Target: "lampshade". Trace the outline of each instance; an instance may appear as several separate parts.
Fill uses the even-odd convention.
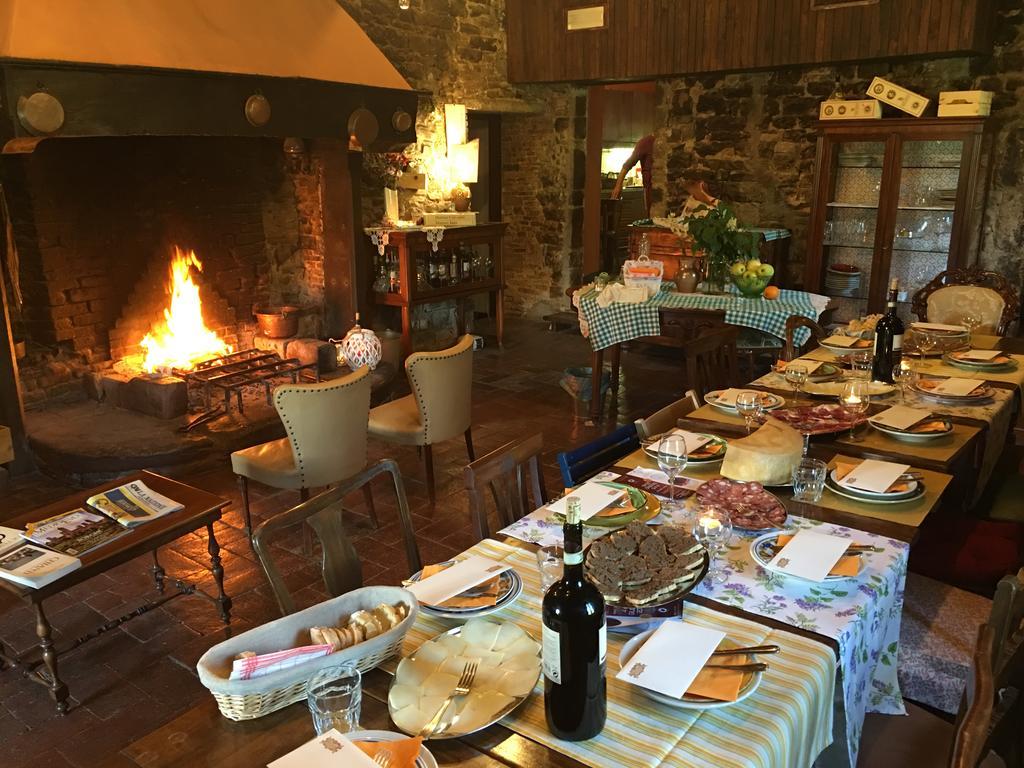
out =
[[[477,183],[478,179],[479,159],[479,138],[467,143],[456,145],[450,145],[448,155],[453,179],[462,183]]]
[[[467,111],[465,105],[457,104],[447,104],[444,106],[445,116],[445,127],[447,146],[449,150],[454,146],[464,144],[467,138]]]

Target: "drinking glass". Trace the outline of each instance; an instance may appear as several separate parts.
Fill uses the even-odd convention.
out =
[[[851,415],[858,416],[867,412],[870,405],[869,382],[862,379],[852,379],[845,382],[838,398],[839,404],[845,408]],[[850,441],[856,441],[856,425],[852,425],[850,432]]]
[[[708,550],[710,562],[707,580],[712,584],[725,582],[728,576],[718,563],[719,555],[725,548],[731,535],[733,526],[728,512],[723,508],[712,505],[702,506],[698,513],[697,520],[694,526],[693,535]]]
[[[851,376],[856,379],[867,380],[871,380],[872,370],[872,354],[867,352],[856,352],[851,355]]]
[[[754,422],[763,410],[760,392],[744,391],[737,395],[736,402],[736,407],[739,414],[744,418],[747,434],[751,433]]]
[[[927,332],[915,331],[916,344],[922,361],[934,350],[937,344],[937,339],[934,334]]]
[[[982,319],[979,315],[972,313],[966,313],[961,316],[960,322],[967,328],[968,334],[968,344],[973,347],[973,339],[975,331],[982,323]]]
[[[542,592],[546,593],[553,584],[562,578],[563,572],[563,549],[559,546],[554,545],[539,548],[536,553],[540,575]]]
[[[670,496],[667,506],[670,510],[677,508],[674,497],[674,486],[676,477],[686,466],[688,459],[685,442],[682,436],[671,434],[662,438],[658,444],[657,457],[658,466],[669,478]]]
[[[361,674],[353,661],[322,669],[308,681],[306,688],[308,706],[311,712],[316,733],[321,735],[334,728],[343,733],[358,730],[361,704]]]
[[[909,360],[901,360],[901,362],[894,367],[892,373],[894,383],[899,387],[901,394],[901,403],[906,405],[906,390],[908,386],[912,387],[917,382],[918,378],[917,372],[912,366]]]
[[[785,374],[785,380],[793,386],[795,395],[795,404],[799,404],[801,391],[808,378],[808,371],[806,366],[793,363],[786,365]]]
[[[817,503],[822,495],[826,479],[827,465],[822,461],[811,458],[803,458],[794,469],[792,474],[793,492],[793,498],[798,501]]]

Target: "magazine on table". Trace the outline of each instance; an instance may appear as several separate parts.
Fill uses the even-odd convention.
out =
[[[127,530],[109,517],[83,508],[78,508],[37,522],[29,523],[26,530],[22,535],[25,539],[73,557],[78,557],[125,534]]]
[[[87,499],[87,504],[94,509],[108,516],[124,526],[131,528],[184,508],[182,504],[152,490],[141,481],[134,481],[95,495]]]
[[[27,587],[39,588],[80,567],[82,563],[78,559],[46,548],[24,539],[21,530],[0,526],[0,577]]]

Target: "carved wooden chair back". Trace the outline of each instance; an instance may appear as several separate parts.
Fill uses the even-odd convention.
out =
[[[392,476],[398,501],[398,510],[410,573],[420,570],[422,566],[403,483],[395,460],[385,459],[369,467],[361,473],[337,486],[269,519],[256,528],[252,538],[254,548],[283,615],[294,613],[296,606],[283,574],[275,561],[270,541],[283,529],[307,522],[321,542],[323,553],[321,568],[325,585],[332,596],[337,596],[362,586],[362,574],[360,560],[343,523],[342,501],[345,496],[360,488],[379,474],[387,473]]]
[[[1017,290],[1003,274],[974,267],[968,268],[944,270],[913,295],[911,308],[920,321],[958,323],[962,321],[958,314],[962,311],[982,311],[993,316],[983,318],[983,331],[1004,336],[1009,326],[1019,314],[1020,298]],[[938,292],[952,293],[945,290],[958,286],[982,289],[971,294],[965,291],[958,295],[942,301],[938,301]],[[935,309],[942,307],[943,316],[929,316],[929,308]]]
[[[995,684],[993,670],[993,640],[991,627],[986,624],[979,627],[977,644],[974,652],[972,668],[966,691],[967,707],[956,733],[950,763],[951,768],[975,768],[987,752],[988,738],[995,700]]]
[[[993,598],[992,609],[988,622],[993,632],[995,667],[998,672],[1007,662],[1006,653],[1011,647],[1013,636],[1024,631],[1024,567],[1016,573],[1004,576],[998,584]]]
[[[719,329],[707,332],[683,345],[683,353],[686,384],[701,398],[709,391],[731,387],[737,384],[738,374],[737,349],[736,345],[738,330],[735,326],[724,326]]]
[[[677,422],[688,415],[700,406],[700,400],[695,390],[691,389],[686,392],[684,397],[666,406],[645,418],[637,419],[635,423],[638,436],[642,439],[667,432],[677,426]]]
[[[490,534],[486,496],[492,497],[500,526],[507,526],[548,502],[540,459],[543,448],[543,433],[537,433],[525,439],[508,443],[469,464],[464,471],[465,486],[469,493],[471,514],[476,532],[480,539],[487,538]]]
[[[795,334],[798,328],[807,328],[810,332],[809,341],[819,342],[828,335],[819,323],[802,315],[792,315],[786,320],[785,329],[785,336],[784,359],[789,362],[799,356],[801,345],[795,344]]]

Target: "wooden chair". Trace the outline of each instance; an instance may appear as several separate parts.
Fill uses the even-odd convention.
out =
[[[786,319],[785,332],[784,360],[789,361],[796,359],[800,354],[800,346],[795,343],[795,332],[800,328],[807,328],[810,332],[809,341],[819,342],[827,336],[827,332],[815,321],[801,315],[792,315]]]
[[[464,471],[465,486],[469,493],[471,513],[476,531],[481,540],[490,536],[486,499],[486,489],[490,489],[501,528],[507,526],[548,502],[540,459],[543,447],[543,434],[537,433],[523,440],[510,442],[469,464]]]
[[[919,320],[943,323],[960,323],[964,314],[970,312],[978,315],[984,320],[979,330],[997,335],[1005,335],[1009,326],[1017,317],[1020,307],[1019,295],[1016,289],[1006,277],[996,272],[971,267],[962,269],[952,269],[941,272],[912,296],[911,309]]]
[[[573,487],[639,447],[639,440],[635,423],[631,423],[618,428],[612,432],[571,451],[559,453],[557,458],[564,486]]]
[[[362,572],[359,557],[344,527],[342,501],[345,495],[368,483],[377,475],[389,473],[393,481],[398,502],[398,510],[410,573],[420,570],[422,566],[403,482],[397,463],[390,458],[380,461],[343,483],[267,520],[258,527],[252,537],[254,548],[283,615],[295,612],[295,604],[284,575],[275,563],[270,545],[271,538],[284,528],[307,522],[320,540],[323,550],[322,571],[325,585],[332,596],[337,596],[362,586]]]
[[[736,344],[738,329],[733,326],[724,326],[716,330],[708,332],[686,343],[682,349],[686,383],[700,398],[710,391],[736,386],[738,379],[738,369]]]
[[[638,437],[642,439],[667,432],[677,426],[678,421],[700,407],[700,401],[695,390],[691,389],[686,392],[685,397],[666,406],[647,417],[634,421]]]
[[[464,435],[469,461],[475,460],[471,431],[471,413],[473,337],[465,334],[453,347],[436,352],[420,352],[410,355],[405,362],[405,368],[412,390],[411,395],[374,407],[369,414],[369,434],[378,439],[402,445],[415,445],[421,450],[424,458],[427,489],[430,503],[435,504],[435,492],[432,449],[433,444]]]

